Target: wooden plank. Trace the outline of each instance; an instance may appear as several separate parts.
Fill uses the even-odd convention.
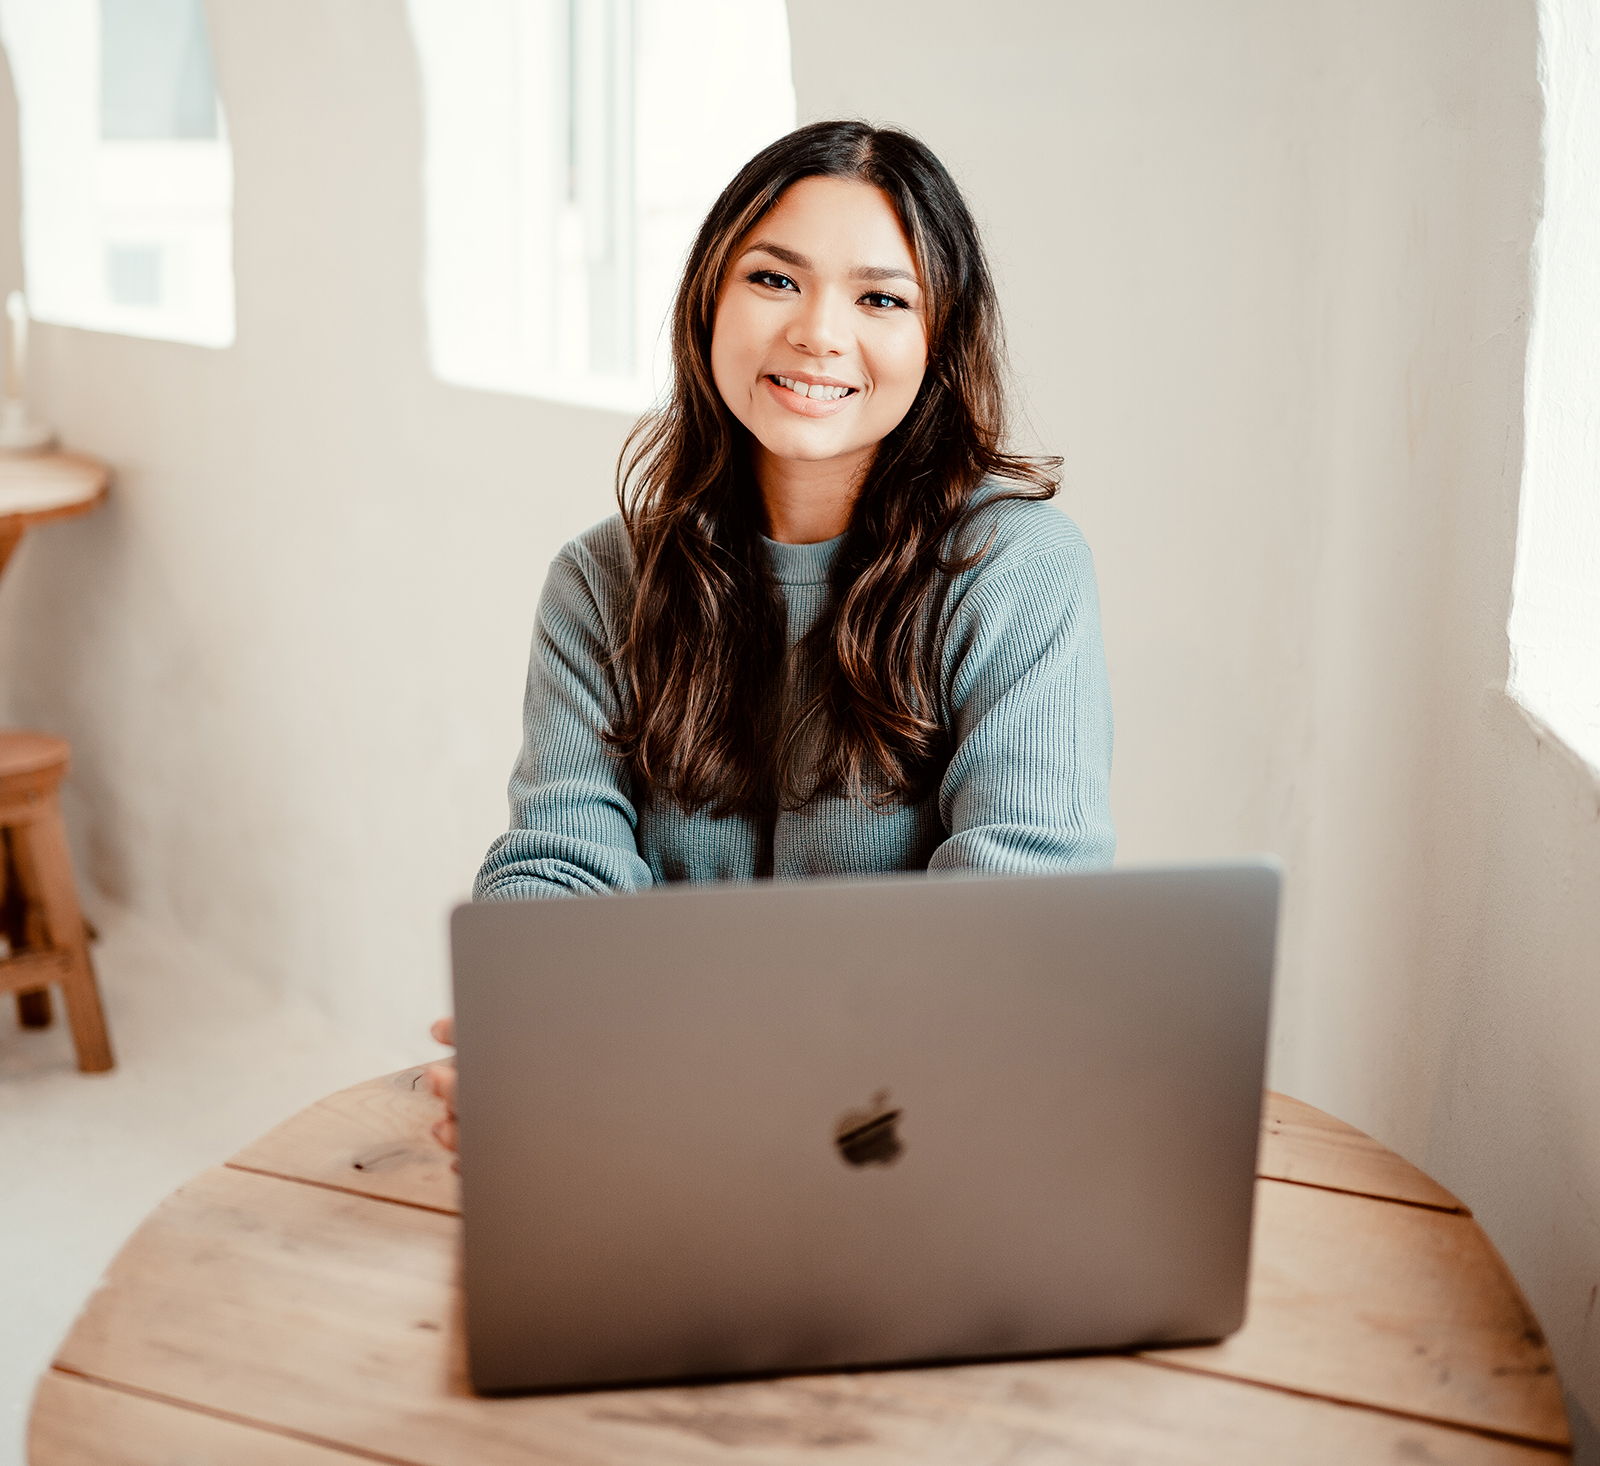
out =
[[[1568,1459],[1566,1453],[1214,1377],[1208,1382],[1217,1388],[1189,1392],[1172,1388],[1176,1378],[1203,1379],[1203,1375],[1153,1369],[1149,1375],[1170,1374],[1170,1379],[1134,1376],[1128,1369],[1131,1357],[1101,1356],[1076,1359],[993,1364],[882,1375],[911,1407],[953,1420],[975,1413],[1000,1419],[1044,1443],[1058,1440],[1070,1448],[1059,1456],[1044,1448],[1025,1459],[1134,1466],[1173,1466],[1190,1462],[1232,1466],[1286,1466],[1376,1466],[1380,1463],[1551,1466]]]
[[[1487,1283],[1476,1224],[1460,1216],[1265,1181],[1255,1303],[1246,1333],[1223,1345],[1137,1357],[1108,1357],[854,1375],[706,1387],[479,1401],[466,1384],[456,1281],[457,1219],[439,1213],[221,1167],[185,1186],[156,1211],[121,1253],[64,1346],[57,1364],[69,1370],[407,1462],[694,1463],[726,1459],[726,1447],[740,1445],[742,1461],[803,1461],[825,1444],[830,1462],[970,1462],[1030,1451],[1098,1462],[1523,1461],[1515,1448],[1441,1425],[1437,1439],[1428,1425],[1230,1381],[1228,1374],[1448,1420],[1566,1439],[1553,1375],[1494,1375],[1506,1361],[1549,1369],[1543,1345],[1505,1340],[1505,1316],[1521,1303],[1456,1288],[1454,1268]],[[993,1380],[1010,1381],[981,1411],[971,1399]],[[1398,1234],[1357,1212],[1402,1218]],[[1326,1222],[1305,1215],[1305,1207],[1336,1209]]]
[[[1148,1353],[1176,1367],[1210,1372],[1562,1446],[1571,1443],[1559,1384],[1544,1336],[1504,1265],[1474,1220],[1461,1214],[1267,1180],[1259,1182],[1248,1319],[1243,1330],[1216,1345]]]
[[[348,1088],[324,1098],[245,1147],[228,1162],[233,1166],[345,1189],[365,1195],[459,1213],[459,1182],[448,1154],[430,1134],[431,1126],[444,1112],[423,1081],[424,1066],[417,1066]]]
[[[447,1157],[429,1132],[442,1110],[422,1081],[423,1066],[416,1066],[331,1094],[244,1148],[229,1164],[453,1212],[459,1211],[459,1185]],[[1271,1092],[1266,1096],[1258,1173],[1264,1177],[1459,1211],[1466,1210],[1449,1192],[1369,1136],[1300,1101]]]
[[[44,1377],[36,1393],[28,1438],[28,1459],[35,1466],[183,1466],[216,1463],[228,1466],[351,1466],[367,1458],[263,1429],[254,1424],[234,1422],[52,1371]]]
[[[1467,1210],[1454,1196],[1425,1173],[1361,1131],[1305,1103],[1270,1091],[1266,1097],[1258,1172],[1259,1176],[1463,1212]]]
[[[666,1463],[756,1466],[938,1466],[942,1463],[1047,1461],[1069,1466],[1333,1466],[1410,1466],[1431,1461],[1459,1466],[1555,1466],[1563,1458],[1546,1450],[1221,1380],[1150,1368],[1120,1357],[832,1376],[677,1390],[620,1391],[545,1400],[480,1402],[499,1417],[505,1453],[486,1460],[627,1466]],[[432,1454],[432,1439],[404,1458],[383,1458],[353,1443],[347,1451],[54,1373],[40,1386],[30,1436],[30,1466],[213,1466],[350,1466],[357,1461],[404,1459],[408,1466],[456,1465],[463,1457]]]

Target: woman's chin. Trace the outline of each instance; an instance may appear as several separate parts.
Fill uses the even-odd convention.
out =
[[[816,431],[816,424],[800,431],[782,430],[758,434],[757,439],[767,458],[778,462],[819,463],[838,459],[858,457],[871,450],[840,435]]]

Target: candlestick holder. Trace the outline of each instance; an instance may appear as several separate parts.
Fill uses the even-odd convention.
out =
[[[6,397],[0,400],[0,454],[26,454],[46,451],[55,444],[56,436],[53,430],[33,417],[29,412],[25,402],[18,398]]]

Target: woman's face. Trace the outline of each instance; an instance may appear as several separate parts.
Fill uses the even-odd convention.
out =
[[[874,185],[814,176],[793,184],[737,247],[719,295],[711,344],[711,372],[722,399],[754,439],[758,477],[786,462],[832,463],[852,475],[869,464],[876,446],[906,415],[922,382],[927,360],[926,304],[912,250],[887,195]]]

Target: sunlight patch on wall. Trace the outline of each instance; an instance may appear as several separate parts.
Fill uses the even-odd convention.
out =
[[[0,25],[18,96],[22,191],[22,243],[29,312],[40,319],[88,329],[222,347],[234,340],[234,286],[232,266],[232,154],[213,76],[202,0],[3,0]]]
[[[1526,437],[1513,595],[1509,692],[1600,774],[1600,274],[1593,265],[1600,257],[1600,88],[1595,85],[1595,57],[1600,54],[1600,11],[1586,0],[1540,0],[1540,77],[1545,97],[1545,199],[1534,247],[1534,308],[1528,350]]]

